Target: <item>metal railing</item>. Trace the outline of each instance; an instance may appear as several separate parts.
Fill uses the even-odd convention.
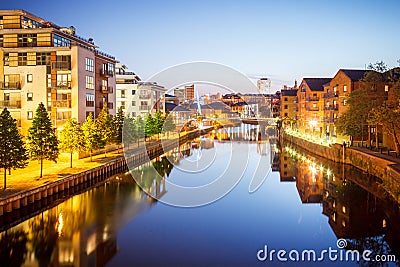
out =
[[[113,87],[111,86],[106,86],[100,85],[100,91],[103,93],[113,93]]]
[[[315,96],[311,97],[310,96],[306,98],[307,103],[308,102],[318,101],[321,99],[318,97],[313,97]]]
[[[0,89],[9,90],[20,90],[21,88],[21,83],[19,82],[0,82]]]
[[[51,88],[58,89],[71,89],[72,87],[71,81],[54,81],[56,82],[52,82],[51,86],[53,87]]]
[[[71,108],[71,100],[57,100],[52,102],[52,107],[59,108]]]
[[[114,75],[114,72],[110,70],[104,69],[102,69],[100,73],[101,73],[102,76],[111,77]]]
[[[337,118],[324,118],[323,122],[328,123],[335,123],[337,120]]]
[[[324,110],[332,110],[337,111],[338,109],[338,105],[332,105],[328,106],[326,106],[325,105]]]
[[[151,97],[151,95],[139,95],[139,98],[142,99],[150,99]]]
[[[329,92],[330,93],[325,93],[323,97],[326,98],[331,98],[338,97],[338,94],[337,93]]]
[[[53,70],[71,70],[71,62],[67,61],[55,61],[57,62],[52,62],[51,65]]]
[[[309,111],[319,111],[319,107],[306,107],[306,110]]]
[[[10,109],[21,108],[21,101],[19,100],[2,100],[4,101],[0,101],[0,108],[8,108]]]

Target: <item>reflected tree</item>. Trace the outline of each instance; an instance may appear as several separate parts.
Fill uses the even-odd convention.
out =
[[[0,252],[1,266],[21,266],[25,261],[27,250],[26,243],[27,245],[27,234],[21,230],[16,230],[18,231],[13,231],[9,233],[6,231],[4,235],[0,241]]]

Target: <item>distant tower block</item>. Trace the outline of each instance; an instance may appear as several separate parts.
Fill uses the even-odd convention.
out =
[[[261,94],[269,94],[270,92],[271,84],[271,80],[268,78],[262,78],[257,81],[258,92]]]

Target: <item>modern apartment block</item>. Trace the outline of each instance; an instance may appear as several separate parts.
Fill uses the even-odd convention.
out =
[[[123,111],[125,115],[127,113],[129,104],[134,104],[133,108],[136,107],[136,100],[131,99],[136,93],[138,89],[138,84],[141,80],[140,77],[133,72],[128,70],[127,66],[117,62],[116,67],[116,98],[117,112],[121,106]],[[134,111],[135,113],[128,115],[135,117],[138,113]]]
[[[126,116],[135,117],[140,116],[145,117],[147,113],[153,113],[158,110],[165,112],[165,95],[166,89],[162,86],[154,82],[145,82],[141,81],[140,77],[133,72],[129,71],[125,65],[117,63],[116,67],[117,73],[116,77],[117,105],[118,110],[120,106]]]
[[[281,106],[280,104],[281,112],[281,116],[284,120],[284,123],[291,126],[291,128],[297,119],[297,111],[298,107],[297,100],[297,89],[287,89],[285,90],[281,90]]]
[[[115,83],[114,66],[116,62],[115,58],[98,50],[91,38],[85,39],[77,35],[74,27],[64,28],[22,10],[0,10],[0,109],[7,107],[20,126],[23,133],[29,128],[36,109],[40,102],[44,103],[51,115],[51,119],[55,128],[60,129],[65,121],[70,118],[75,118],[81,123],[85,120],[87,115],[92,111],[96,117],[104,105],[108,106],[110,114],[115,114]]]

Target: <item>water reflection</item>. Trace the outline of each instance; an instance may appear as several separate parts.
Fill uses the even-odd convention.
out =
[[[0,234],[0,266],[103,266],[107,264],[116,266],[145,265],[175,265],[258,266],[255,252],[266,243],[276,248],[323,248],[336,242],[336,238],[348,239],[348,249],[371,250],[378,254],[395,254],[400,259],[400,217],[398,205],[389,199],[375,177],[368,176],[354,168],[330,162],[287,147],[281,151],[277,146],[274,139],[257,141],[257,127],[240,127],[226,131],[216,131],[208,136],[189,143],[127,173],[112,178],[107,183],[63,201],[58,205]],[[259,162],[275,170],[276,180],[269,177],[264,185],[255,194],[248,194],[248,188],[251,171],[247,171],[243,181],[226,197],[210,205],[194,209],[181,209],[161,204],[154,199],[163,199],[174,192],[168,191],[167,180],[175,181],[181,179],[188,183],[193,177],[186,173],[183,177],[179,169],[189,158],[198,156],[199,151],[212,154],[215,149],[229,150],[232,146],[239,147],[249,145],[250,156],[249,165],[255,165]],[[333,231],[315,230],[315,224],[322,220],[321,229],[329,228]],[[296,214],[310,216],[309,221],[305,218],[300,222]],[[365,266],[374,266],[369,263],[359,263]],[[144,188],[150,195],[145,194],[140,188]],[[309,207],[319,209],[314,213]],[[218,170],[224,166],[215,166]]]
[[[400,238],[400,219],[399,206],[389,198],[380,185],[381,181],[377,178],[367,175],[359,170],[342,164],[335,164],[324,159],[314,157],[286,146],[280,157],[280,182],[294,182],[301,200],[303,204],[322,203],[322,213],[328,217],[330,226],[338,239],[343,238],[348,240],[348,249],[356,249],[362,252],[368,249],[377,254],[395,254],[398,260],[400,256],[399,242]]]

